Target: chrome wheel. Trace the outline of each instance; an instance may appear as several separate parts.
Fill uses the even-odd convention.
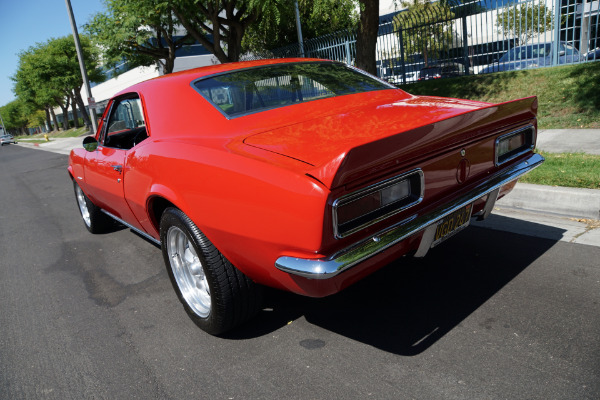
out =
[[[262,287],[251,280],[238,269],[222,254],[185,213],[175,207],[168,207],[163,212],[160,219],[160,234],[163,257],[172,284],[178,297],[189,316],[198,326],[209,334],[218,335],[238,326],[260,311],[262,299]]]
[[[85,195],[81,189],[77,184],[75,187],[76,192],[76,196],[80,211],[85,224],[89,227],[91,226],[91,222],[90,213],[87,204]]]
[[[203,266],[192,243],[181,229],[175,226],[171,226],[168,231],[166,240],[168,256],[173,275],[182,296],[190,308],[200,317],[205,318],[210,314],[211,304],[211,297],[210,290]]]

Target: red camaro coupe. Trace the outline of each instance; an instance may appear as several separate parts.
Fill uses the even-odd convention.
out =
[[[317,297],[334,294],[402,255],[424,256],[429,250],[468,225],[471,218],[487,218],[498,199],[510,191],[519,177],[544,162],[542,156],[535,154],[537,101],[534,97],[498,104],[434,97],[414,96],[361,71],[341,63],[312,59],[286,59],[224,64],[172,74],[135,85],[116,95],[109,103],[95,136],[84,138],[84,148],[72,150],[68,167],[84,224],[91,233],[101,232],[113,218],[161,246],[172,284],[190,317],[204,330],[215,335],[235,327],[259,311],[262,285]]]

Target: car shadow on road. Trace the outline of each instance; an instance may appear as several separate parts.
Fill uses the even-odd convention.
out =
[[[408,356],[420,354],[458,325],[554,245],[559,240],[539,238],[477,227],[471,227],[433,250],[423,259],[404,257],[388,265],[369,277],[337,294],[323,299],[313,299],[277,291],[268,291],[266,308],[259,316],[227,337],[231,339],[245,339],[270,333],[303,316],[310,323],[349,338],[395,354]],[[552,231],[551,237],[561,238],[562,229],[545,227]],[[533,228],[531,222],[519,221],[525,231]]]
[[[141,234],[137,231],[123,224],[122,223],[111,218],[102,234],[110,234],[127,229],[128,229],[130,233],[136,236],[152,245],[160,250],[160,245],[147,237]]]

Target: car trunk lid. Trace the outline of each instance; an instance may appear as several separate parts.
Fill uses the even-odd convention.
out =
[[[370,103],[349,112],[332,113],[322,117],[299,122],[250,136],[244,139],[245,144],[302,161],[310,165],[306,172],[331,189],[361,178],[419,158],[423,158],[441,149],[469,142],[480,136],[484,136],[502,127],[535,117],[536,99],[532,97],[499,104],[492,104],[435,97],[414,96],[400,100],[380,103]]]

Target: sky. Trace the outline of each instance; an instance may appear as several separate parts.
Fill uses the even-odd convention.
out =
[[[0,0],[0,106],[4,106],[16,98],[12,90],[14,83],[10,78],[16,73],[18,62],[18,53],[40,42],[44,42],[51,38],[66,36],[72,34],[71,26],[69,20],[65,0]],[[96,13],[104,10],[105,8],[102,0],[70,0],[80,35],[83,31],[82,27]]]

